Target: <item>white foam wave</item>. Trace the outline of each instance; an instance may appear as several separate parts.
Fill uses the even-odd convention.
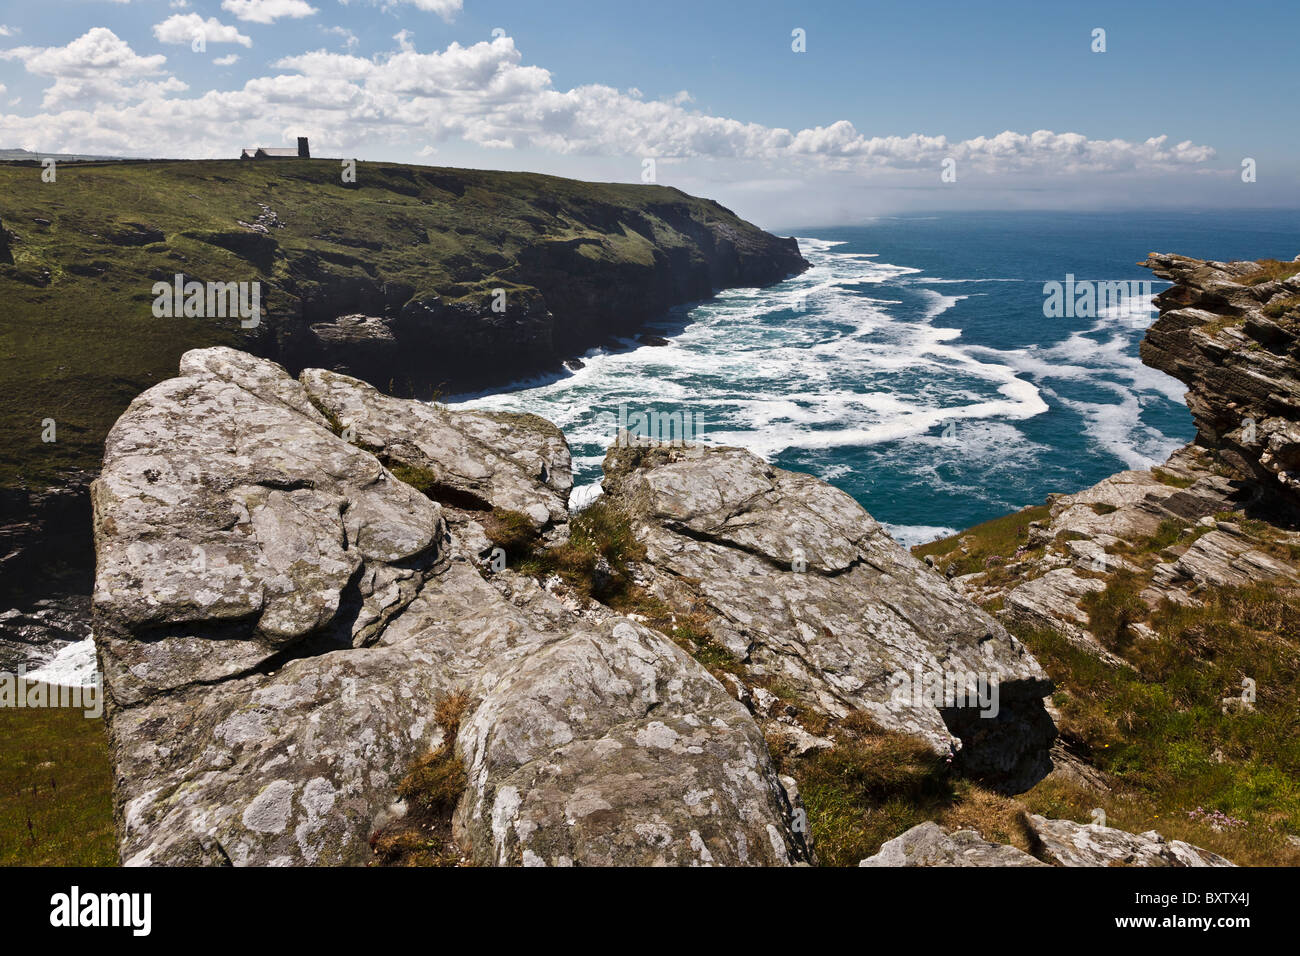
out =
[[[1093,444],[1135,464],[1162,452],[1172,441],[1140,421],[1143,395],[1181,400],[1181,385],[1139,363],[1124,315],[1102,315],[1091,328],[1076,329],[1054,345],[1000,350],[962,342],[961,329],[934,323],[964,300],[990,292],[945,293],[943,286],[967,282],[1022,282],[1007,278],[956,279],[926,278],[919,269],[879,261],[874,255],[839,251],[844,242],[805,237],[798,241],[812,267],[801,275],[766,289],[731,289],[691,309],[686,325],[663,323],[668,345],[589,351],[582,369],[499,393],[456,397],[447,403],[538,413],[563,427],[573,447],[576,478],[581,482],[598,477],[605,449],[615,436],[603,413],[617,416],[620,404],[632,410],[688,411],[703,428],[703,442],[737,444],[767,458],[790,452],[853,448],[905,441],[927,449],[955,422],[972,435],[994,435],[991,454],[1016,456],[1032,446],[1013,424],[1049,412],[1047,397],[1079,414]],[[1099,377],[1117,398],[1114,404],[1061,398],[1051,386],[1059,381],[1097,386]],[[819,465],[828,479],[840,477],[829,462]],[[980,451],[963,445],[966,463]]]
[[[94,685],[97,667],[96,654],[93,639],[89,638],[63,646],[48,663],[26,675],[29,681],[39,681],[56,686],[85,687]]]
[[[909,548],[955,535],[958,529],[941,526],[919,525],[904,525],[890,524],[882,522],[882,526],[893,539],[905,547]]]

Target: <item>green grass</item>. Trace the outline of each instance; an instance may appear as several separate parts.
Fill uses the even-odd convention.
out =
[[[518,565],[521,572],[544,578],[555,573],[581,594],[599,599],[621,611],[642,596],[631,587],[627,563],[644,557],[644,549],[636,539],[626,514],[604,499],[599,499],[570,520],[570,540],[559,547],[535,551]],[[609,569],[607,575],[599,572],[602,558]]]
[[[112,781],[107,742],[102,719],[87,719],[79,709],[0,709],[0,807],[0,866],[66,865],[71,866],[111,866],[117,864],[112,805]]]
[[[1286,262],[1274,259],[1264,259],[1257,261],[1260,267],[1259,271],[1244,276],[1237,281],[1244,285],[1256,285],[1264,282],[1287,278],[1300,273],[1300,262],[1292,261]]]
[[[1194,476],[1182,477],[1178,476],[1158,467],[1151,470],[1152,475],[1160,482],[1166,485],[1182,489],[1190,487],[1197,480]]]
[[[1050,631],[1019,634],[1059,687],[1054,700],[1061,713],[1060,730],[1091,763],[1111,777],[1117,788],[1108,798],[1060,784],[1041,785],[1022,798],[1029,807],[1086,821],[1091,806],[1106,808],[1113,825],[1136,831],[1156,828],[1168,837],[1185,839],[1244,864],[1300,864],[1300,853],[1286,843],[1285,834],[1300,834],[1300,595],[1264,586],[1207,592],[1205,607],[1186,608],[1168,603],[1144,616],[1157,637],[1129,642],[1120,648],[1128,666],[1113,667]],[[1127,603],[1132,590],[1113,583],[1103,603],[1114,608],[1108,621],[1125,614],[1128,624],[1143,616]],[[1222,709],[1221,700],[1241,696],[1243,677],[1255,681],[1255,710]],[[1222,813],[1242,823],[1220,832],[1190,815],[1198,811]]]
[[[460,852],[452,835],[452,815],[466,788],[467,778],[461,757],[457,754],[455,743],[460,724],[472,703],[470,696],[463,690],[442,697],[435,703],[434,718],[443,731],[443,742],[439,747],[415,760],[397,787],[397,794],[408,805],[407,815],[389,827],[370,836],[376,863],[387,866],[455,866],[461,863]]]
[[[1271,318],[1279,318],[1288,313],[1300,313],[1300,296],[1291,296],[1268,303],[1262,310],[1265,315]]]
[[[688,214],[694,224],[722,224],[742,248],[762,233],[717,204],[659,186],[584,183],[536,174],[361,163],[356,185],[342,184],[337,160],[250,162],[215,160],[60,165],[56,183],[42,183],[38,166],[0,163],[0,221],[11,236],[12,263],[0,261],[0,429],[0,487],[49,485],[73,469],[97,469],[107,431],[135,395],[174,374],[180,354],[191,348],[224,344],[274,356],[268,328],[277,320],[297,323],[305,304],[313,322],[343,311],[368,311],[339,294],[352,283],[374,289],[405,287],[415,296],[487,304],[494,287],[526,299],[541,292],[556,315],[591,296],[602,276],[617,277],[658,257],[697,257],[695,238],[679,230]],[[261,281],[266,318],[258,329],[242,330],[237,319],[154,318],[152,285],[179,272],[203,281]],[[263,213],[259,203],[272,207],[282,223],[265,250],[232,251],[228,236],[253,237],[238,222],[253,223]],[[57,442],[41,442],[42,420],[57,422]],[[151,231],[142,245],[136,223]]]
[[[787,762],[783,770],[795,776],[808,817],[818,863],[824,866],[855,866],[860,860],[877,852],[883,842],[939,814],[954,802],[955,793],[945,760],[914,739],[864,726],[869,722],[859,717],[865,732],[840,740],[835,747]]]
[[[1148,608],[1139,595],[1146,583],[1137,576],[1124,568],[1112,575],[1103,590],[1089,593],[1082,598],[1079,605],[1089,614],[1089,629],[1105,647],[1115,650],[1125,647],[1132,638],[1132,626],[1146,617]]]
[[[993,563],[1006,563],[1014,558],[1016,551],[1026,546],[1030,522],[1046,520],[1051,512],[1047,505],[1027,507],[1018,512],[977,525],[959,534],[912,548],[912,554],[917,557],[934,556],[939,570],[945,572],[955,566],[954,574],[960,575],[985,570]],[[961,554],[962,539],[971,539],[967,542],[968,554]]]
[[[529,559],[538,545],[539,536],[530,519],[522,513],[505,509],[495,509],[491,512],[482,516],[480,520],[490,541],[504,550],[509,560]]]

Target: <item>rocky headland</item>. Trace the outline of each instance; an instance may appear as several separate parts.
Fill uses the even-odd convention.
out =
[[[227,348],[187,352],[176,376],[139,395],[111,432],[93,495],[96,548],[95,639],[106,688],[120,858],[131,865],[327,865],[384,863],[462,865],[784,865],[825,861],[822,783],[807,768],[875,750],[894,774],[920,764],[937,780],[955,774],[1006,800],[1048,778],[1056,729],[1045,701],[1053,682],[1019,639],[896,543],[853,499],[813,477],[776,468],[740,449],[617,444],[606,457],[603,499],[572,517],[569,447],[556,427],[533,416],[464,411],[388,396],[357,378],[313,368],[295,378],[275,363]],[[1187,844],[1022,814],[1038,840],[1039,856],[930,823],[868,863],[1091,865],[1113,858],[1141,865],[1200,865],[1222,861]],[[957,698],[897,692],[911,675],[937,677]],[[998,688],[993,708],[973,686],[984,681]]]
[[[122,858],[127,863],[364,863],[421,798],[402,799],[403,778],[434,753],[453,763],[458,788],[446,819],[448,849],[460,860],[481,864],[794,863],[814,853],[796,782],[777,773],[768,738],[806,749],[832,745],[789,715],[808,714],[819,730],[853,712],[912,737],[938,757],[958,756],[1012,790],[1043,776],[1054,730],[1040,700],[1051,685],[1020,643],[902,549],[849,497],[808,476],[781,471],[738,449],[619,449],[611,454],[605,508],[627,520],[640,550],[631,574],[645,593],[706,621],[701,639],[731,655],[731,674],[722,681],[641,613],[622,613],[566,584],[562,575],[532,575],[492,561],[504,528],[547,549],[571,547],[567,501],[572,484],[567,445],[554,425],[528,416],[460,412],[384,395],[357,379],[310,368],[295,379],[271,362],[223,348],[186,353],[178,376],[141,394],[110,433],[102,475],[93,486],[96,544],[95,635],[109,697]],[[890,676],[913,666],[1002,680],[1002,710],[982,728],[977,715],[894,698]]]

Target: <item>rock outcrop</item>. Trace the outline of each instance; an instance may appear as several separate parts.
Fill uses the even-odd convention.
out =
[[[938,824],[931,821],[916,826],[882,845],[878,853],[859,862],[860,867],[1040,867],[1048,865],[1021,850],[1008,845],[989,842],[973,830],[946,830]]]
[[[915,826],[898,837],[883,844],[878,853],[858,863],[863,867],[1010,867],[1031,866],[1086,867],[1132,866],[1143,867],[1230,867],[1235,865],[1221,856],[1181,841],[1168,841],[1156,831],[1135,834],[1099,824],[1084,824],[1027,813],[1023,819],[1037,857],[1012,846],[988,841],[974,830],[949,830],[932,821]]]
[[[812,858],[795,781],[777,776],[765,731],[749,708],[765,693],[764,675],[779,676],[830,718],[859,710],[944,752],[962,741],[974,767],[1020,787],[1044,758],[1053,728],[1038,698],[1051,686],[1023,647],[892,542],[852,499],[807,476],[781,471],[730,449],[677,457],[611,458],[610,500],[634,510],[648,555],[636,572],[665,587],[673,576],[717,609],[718,637],[743,654],[753,686],[725,685],[663,633],[595,602],[581,608],[528,575],[481,566],[485,525],[495,513],[519,513],[544,544],[565,541],[571,476],[567,446],[555,426],[530,416],[448,410],[382,395],[361,381],[310,369],[297,380],[269,361],[217,347],[185,354],[179,374],[139,395],[109,435],[102,475],[92,488],[98,567],[94,595],[95,637],[106,685],[121,856],[129,864],[361,864],[373,858],[372,843],[409,810],[396,791],[408,768],[433,753],[451,753],[464,778],[447,825],[459,859],[487,865],[794,864]],[[896,703],[888,696],[891,673],[916,669],[1001,680],[998,717],[936,702]],[[807,550],[807,573],[783,568],[798,546]],[[441,715],[451,698],[466,704],[455,721]]]
[[[1050,497],[1047,517],[1032,523],[1022,549],[994,571],[978,571],[953,578],[958,589],[978,603],[1001,602],[1000,617],[1019,626],[1054,629],[1101,658],[1118,664],[1120,660],[1091,635],[1084,601],[1122,573],[1140,582],[1140,597],[1153,610],[1164,600],[1197,605],[1208,588],[1260,585],[1300,586],[1300,499],[1295,475],[1300,456],[1300,263],[1212,262],[1154,253],[1144,264],[1175,284],[1155,298],[1161,314],[1140,345],[1143,362],[1183,380],[1198,434],[1194,442],[1175,452],[1160,468],[1120,472],[1079,493]],[[948,565],[947,556],[936,555],[935,564]]]
[[[1136,834],[1099,824],[1083,824],[1031,814],[1026,817],[1037,844],[1037,852],[1050,862],[1060,866],[1075,867],[1109,866],[1178,867],[1229,867],[1235,865],[1219,855],[1181,841],[1168,841],[1154,830]]]
[[[629,514],[647,555],[642,569],[648,588],[673,606],[705,609],[710,637],[755,681],[788,687],[803,705],[833,718],[864,710],[882,727],[916,736],[969,771],[1011,791],[1025,790],[1051,769],[1047,754],[1056,731],[1041,702],[1052,685],[1031,655],[991,617],[972,606],[894,541],[850,496],[811,476],[779,469],[739,448],[648,448],[631,445],[613,449],[605,461],[604,489],[610,503]],[[977,685],[996,689],[996,704],[981,707]],[[951,694],[931,692],[947,684]]]
[[[567,447],[544,429],[519,429],[514,418],[440,412],[379,396],[361,382],[314,371],[298,382],[271,363],[222,348],[186,353],[178,376],[140,395],[109,436],[103,474],[93,487],[99,565],[95,592],[96,638],[109,695],[122,859],[133,864],[366,863],[374,829],[391,816],[396,784],[413,761],[447,741],[433,714],[437,700],[461,692],[473,702],[454,742],[468,779],[456,818],[457,843],[476,863],[651,863],[788,864],[808,855],[757,725],[715,679],[663,635],[613,613],[578,619],[537,586],[516,579],[510,599],[482,577],[448,530],[441,505],[394,476],[373,453],[336,435],[322,411],[358,409],[354,438],[393,455],[433,453],[443,485],[499,506],[530,496],[539,525],[555,521],[551,506],[568,498]],[[487,437],[495,451],[471,471],[462,453]]]
[[[1216,450],[1220,457],[1270,488],[1282,491],[1292,504],[1300,504],[1300,347],[1300,267],[1280,269],[1278,278],[1269,278],[1259,262],[1215,262],[1153,252],[1144,265],[1175,284],[1155,299],[1161,313],[1141,345],[1142,360],[1188,384],[1187,399],[1198,429],[1197,443]]]

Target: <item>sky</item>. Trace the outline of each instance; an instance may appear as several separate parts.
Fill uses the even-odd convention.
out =
[[[957,209],[1299,208],[1300,126],[1293,121],[1300,81],[1295,58],[1300,2],[1256,2],[1246,16],[1207,2],[826,2],[613,0],[0,0],[0,147],[141,157],[234,158],[245,145],[283,146],[306,134],[315,156],[536,171],[596,180],[660,183],[716,199],[762,225],[852,224],[874,216]]]

